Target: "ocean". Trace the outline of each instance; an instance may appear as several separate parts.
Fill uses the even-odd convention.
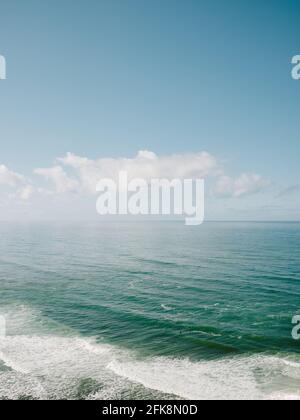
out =
[[[64,223],[0,224],[0,315],[6,322],[6,335],[0,337],[0,399],[276,399],[300,399],[300,342],[292,338],[292,317],[300,314],[300,223],[206,223],[198,227],[186,227],[183,222],[110,222],[104,223]]]

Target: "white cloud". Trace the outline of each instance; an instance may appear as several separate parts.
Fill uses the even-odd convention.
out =
[[[64,193],[77,191],[79,186],[77,181],[69,177],[63,169],[59,165],[51,168],[43,168],[35,169],[34,172],[36,174],[44,177],[44,178],[53,182],[57,193],[60,194],[64,194]]]
[[[245,173],[236,179],[224,175],[218,178],[215,188],[215,194],[219,196],[228,197],[236,197],[236,198],[257,193],[260,192],[270,185],[270,182],[264,178],[260,175],[251,173]]]
[[[41,197],[50,199],[56,195],[65,196],[65,204],[69,199],[68,193],[77,193],[80,200],[80,194],[96,194],[96,186],[101,178],[110,178],[117,180],[120,171],[127,171],[129,179],[136,178],[142,178],[148,180],[155,178],[175,179],[202,178],[207,179],[207,190],[216,183],[211,195],[226,197],[242,197],[260,192],[270,184],[260,175],[249,173],[244,173],[236,179],[226,175],[217,158],[207,152],[184,154],[177,154],[165,156],[158,156],[152,151],[139,151],[133,158],[101,158],[95,160],[69,153],[64,157],[58,158],[56,166],[48,168],[39,168],[34,170],[35,174],[50,182],[53,186],[47,188],[42,186],[37,178],[32,182],[22,175],[10,170],[5,165],[0,165],[0,185],[5,196],[9,191],[9,197],[13,200],[30,201],[34,199],[36,203],[41,203]]]
[[[34,188],[26,178],[26,177],[20,174],[9,169],[4,165],[0,165],[0,177],[1,195],[2,199],[7,200],[13,200],[18,199],[24,201],[29,200],[33,194],[35,190]]]
[[[2,185],[10,187],[15,187],[25,182],[25,177],[17,173],[10,170],[4,165],[0,165],[0,185]]]
[[[206,152],[191,154],[174,155],[158,157],[155,153],[148,151],[141,151],[133,158],[104,158],[96,160],[92,160],[69,153],[65,157],[57,159],[60,163],[73,169],[78,177],[83,189],[88,192],[95,193],[97,182],[102,178],[108,178],[117,179],[118,175],[120,171],[127,171],[129,179],[136,178],[142,178],[148,180],[152,178],[165,178],[169,179],[180,178],[205,178],[209,176],[215,176],[222,173],[216,158],[210,154]]]
[[[17,196],[22,200],[27,201],[30,199],[35,192],[35,188],[31,185],[27,185],[21,189],[17,192]]]
[[[252,173],[245,173],[234,179],[224,174],[223,169],[216,158],[212,155],[206,152],[190,154],[181,154],[165,156],[158,156],[154,153],[150,151],[139,151],[135,157],[131,158],[105,158],[94,160],[68,153],[65,157],[57,159],[60,163],[72,169],[78,179],[83,191],[94,193],[98,182],[102,178],[111,178],[116,180],[120,171],[127,171],[129,179],[136,178],[142,178],[148,180],[152,178],[164,178],[171,179],[178,178],[182,179],[193,178],[217,178],[216,186],[214,192],[217,196],[230,197],[240,197],[256,193],[261,191],[269,185],[268,181],[260,175]]]

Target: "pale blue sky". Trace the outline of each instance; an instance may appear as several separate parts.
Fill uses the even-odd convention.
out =
[[[30,0],[1,0],[0,31],[0,52],[7,60],[7,81],[0,81],[1,164],[26,176],[32,176],[33,168],[50,167],[56,158],[69,152],[94,159],[102,157],[135,156],[138,150],[150,150],[159,155],[207,151],[224,163],[230,176],[236,177],[245,172],[258,173],[272,182],[268,203],[261,197],[252,198],[254,217],[268,219],[268,211],[260,212],[263,206],[280,206],[284,195],[284,205],[278,213],[270,211],[270,218],[299,219],[299,158],[300,152],[299,131],[300,83],[291,78],[291,57],[300,53],[299,31],[300,5],[296,0],[279,1],[195,0],[54,0],[50,1]]]

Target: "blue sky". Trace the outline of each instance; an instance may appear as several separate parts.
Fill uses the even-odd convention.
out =
[[[278,1],[168,0],[60,0],[44,1],[2,0],[0,22],[0,52],[7,60],[7,80],[0,82],[1,164],[15,172],[44,185],[44,181],[36,181],[33,172],[36,168],[48,168],[56,164],[55,159],[68,153],[92,159],[134,157],[139,150],[150,150],[161,156],[207,151],[226,168],[226,175],[236,179],[244,173],[259,174],[270,183],[266,191],[239,198],[217,198],[210,203],[212,207],[234,209],[237,218],[299,220],[299,157],[300,153],[299,130],[300,83],[291,78],[291,58],[300,52],[299,32],[300,6],[297,0]],[[212,217],[235,219],[235,213],[217,211]]]

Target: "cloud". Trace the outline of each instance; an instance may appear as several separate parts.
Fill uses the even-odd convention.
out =
[[[129,179],[138,178],[142,178],[148,180],[155,178],[164,178],[171,179],[178,178],[182,179],[187,178],[205,178],[209,176],[217,176],[221,171],[217,159],[209,153],[205,152],[190,154],[173,155],[160,157],[150,151],[140,151],[134,158],[104,158],[96,160],[92,160],[69,153],[64,157],[58,159],[59,163],[73,169],[84,191],[95,193],[97,182],[102,178],[111,178],[116,180],[120,171],[127,171]]]
[[[290,186],[281,190],[277,195],[276,198],[281,198],[286,196],[290,196],[294,194],[296,194],[300,192],[300,185],[294,185]]]
[[[246,173],[242,174],[236,179],[226,175],[217,158],[207,152],[203,152],[186,154],[177,154],[165,156],[158,156],[152,151],[143,150],[138,152],[136,156],[132,158],[102,158],[94,160],[84,157],[69,153],[64,157],[57,158],[57,162],[70,172],[72,170],[72,177],[66,173],[64,169],[60,166],[56,166],[52,168],[35,170],[36,173],[45,177],[53,181],[56,187],[56,192],[62,193],[73,191],[95,194],[96,190],[96,186],[100,179],[107,178],[117,180],[120,171],[126,171],[129,179],[138,178],[149,180],[155,178],[178,179],[201,178],[208,179],[210,178],[217,179],[213,193],[217,196],[228,197],[241,197],[259,192],[266,188],[270,183],[260,175],[252,173]]]
[[[46,180],[50,180],[54,184],[56,193],[61,194],[78,191],[79,183],[75,180],[70,178],[60,166],[56,166],[51,168],[44,168],[34,169],[34,173],[38,175],[43,176]]]
[[[260,175],[251,173],[244,173],[236,179],[224,175],[218,178],[214,191],[217,196],[228,197],[233,197],[237,198],[242,197],[248,195],[255,194],[260,192],[270,185],[270,182],[264,178]]]
[[[0,165],[0,185],[11,187],[15,187],[26,182],[25,177],[17,173],[10,170],[4,165]]]
[[[17,191],[17,195],[21,200],[28,201],[36,191],[35,188],[31,185],[27,185],[21,189]]]
[[[260,175],[251,173],[244,173],[235,179],[227,175],[217,158],[207,152],[194,153],[159,156],[151,151],[144,150],[138,152],[133,158],[122,157],[118,158],[101,158],[95,160],[69,153],[65,156],[56,159],[56,165],[52,167],[34,169],[34,174],[43,178],[53,186],[42,187],[38,179],[33,182],[28,180],[22,175],[10,170],[5,165],[0,165],[0,184],[14,190],[10,197],[23,201],[28,201],[34,198],[56,196],[65,196],[67,201],[69,193],[76,193],[79,197],[84,194],[96,194],[96,186],[100,179],[109,178],[117,181],[120,171],[127,171],[128,179],[139,178],[147,180],[158,178],[173,179],[186,179],[203,178],[207,181],[207,191],[213,184],[212,196],[225,197],[242,197],[262,191],[269,185],[268,181]]]

